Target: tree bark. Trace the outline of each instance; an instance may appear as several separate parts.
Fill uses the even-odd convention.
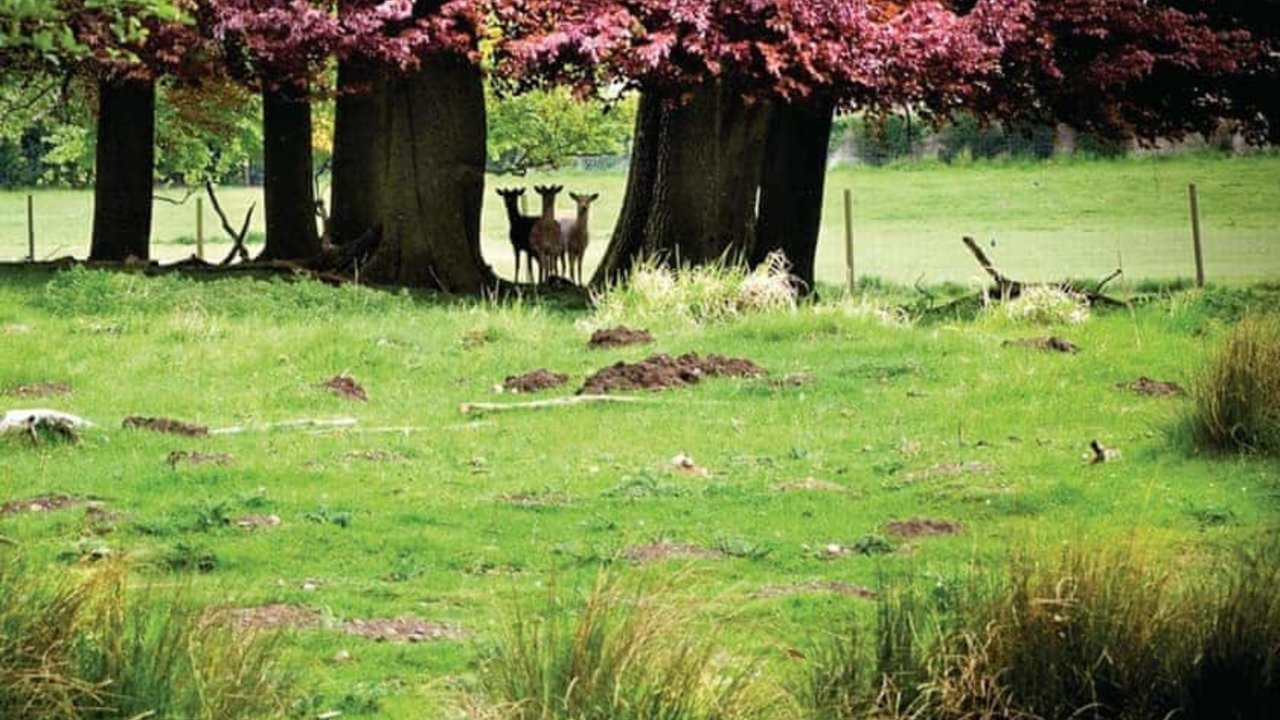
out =
[[[754,246],[756,207],[770,107],[766,104],[747,104],[736,92],[720,83],[707,83],[683,103],[646,97],[638,119],[637,137],[622,217],[595,280],[616,278],[627,273],[638,256],[652,256],[667,265],[699,265],[723,259],[730,262],[745,262]]]
[[[802,281],[804,293],[813,291],[817,247],[820,231],[829,143],[834,114],[834,103],[825,99],[815,99],[802,104],[780,103],[775,107],[765,151],[755,246],[750,258],[752,265],[760,264],[770,252],[781,250],[792,264],[792,274]]]
[[[358,60],[344,60],[339,63],[337,77],[338,96],[336,101],[329,228],[332,242],[339,245],[357,240],[376,225],[381,201],[379,173],[385,164],[379,156],[384,147],[380,137],[383,127],[384,87],[376,68]]]
[[[383,237],[366,276],[376,282],[436,289],[453,293],[476,294],[494,286],[497,278],[483,261],[480,248],[480,223],[484,181],[486,126],[482,77],[479,68],[457,57],[428,57],[411,74],[386,80],[380,225]]]
[[[90,253],[91,260],[123,261],[131,257],[142,260],[149,259],[149,244],[151,230],[155,135],[155,84],[152,80],[106,79],[99,84],[99,110],[95,159],[94,211]]]
[[[320,243],[316,225],[316,206],[312,172],[312,132],[310,100],[305,86],[288,84],[263,90],[264,190],[266,244],[260,260],[298,260],[312,257],[320,253]]]

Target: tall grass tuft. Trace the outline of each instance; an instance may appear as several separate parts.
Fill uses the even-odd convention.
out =
[[[504,636],[484,654],[479,681],[487,704],[474,715],[514,720],[732,720],[778,716],[764,709],[750,682],[750,668],[723,663],[713,644],[694,630],[696,607],[676,601],[669,588],[659,588],[656,592],[628,591],[606,575],[601,575],[590,595],[577,603],[552,590],[545,612],[535,617],[517,614]]]
[[[749,271],[738,265],[726,262],[672,269],[652,258],[636,264],[627,280],[616,283],[593,295],[597,323],[603,325],[621,322],[649,322],[655,320],[672,320],[696,324],[721,322],[749,313],[796,309],[797,291],[789,272],[790,266],[781,253],[773,253],[757,268]]]
[[[1195,402],[1185,424],[1193,443],[1204,450],[1251,452],[1272,455],[1280,454],[1280,315],[1248,315],[1240,321],[1226,345],[1209,365],[1195,384],[1193,391]]]
[[[0,711],[0,717],[112,720],[120,718],[164,717],[196,720],[269,718],[282,715],[284,678],[273,662],[273,646],[260,635],[235,631],[228,622],[217,622],[188,601],[171,595],[144,597],[129,588],[122,568],[104,569],[79,582],[46,580],[20,568],[13,560],[0,560]]]

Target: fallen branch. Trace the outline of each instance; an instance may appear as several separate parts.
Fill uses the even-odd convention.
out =
[[[593,395],[577,395],[552,399],[510,403],[494,403],[482,402],[464,403],[459,406],[460,414],[469,414],[474,412],[543,409],[595,403],[630,403],[643,402],[642,398],[627,396]]]
[[[997,297],[1004,299],[1016,297],[1021,294],[1023,284],[1009,278],[998,270],[972,237],[964,236],[961,240],[975,257],[983,270],[996,281]]]
[[[29,432],[32,427],[41,424],[55,424],[73,427],[91,427],[95,424],[78,416],[50,409],[38,408],[36,409],[22,409],[7,411],[0,420],[0,433],[11,432]]]
[[[355,418],[341,417],[326,419],[303,419],[246,425],[232,426],[210,430],[208,435],[223,435],[240,434],[252,431],[262,431],[296,429],[351,427],[357,425],[359,421]]]
[[[233,246],[227,256],[220,264],[224,266],[229,265],[238,255],[242,262],[248,262],[250,258],[244,243],[253,213],[256,207],[256,203],[250,205],[239,232],[236,232],[222,208],[217,198],[212,181],[206,180],[205,185],[206,192],[211,202],[212,207],[220,219],[223,229],[233,241]]]

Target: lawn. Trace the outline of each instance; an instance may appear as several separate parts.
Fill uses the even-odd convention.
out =
[[[1051,555],[1064,547],[1127,548],[1191,576],[1277,527],[1280,467],[1274,460],[1192,454],[1169,434],[1190,401],[1183,397],[1145,397],[1117,387],[1143,376],[1189,384],[1247,305],[1278,306],[1275,291],[1214,289],[1158,298],[1072,326],[1026,326],[998,316],[914,323],[884,322],[875,296],[697,326],[674,318],[649,318],[656,344],[611,350],[587,349],[592,313],[554,305],[441,303],[407,294],[242,279],[207,282],[78,271],[54,275],[8,268],[0,280],[0,391],[34,383],[66,383],[70,394],[43,398],[0,397],[4,407],[51,406],[95,420],[78,446],[0,439],[0,502],[64,494],[102,504],[0,515],[0,547],[54,573],[83,574],[103,555],[124,559],[138,588],[179,586],[204,603],[243,608],[285,603],[318,612],[321,627],[290,632],[284,661],[298,674],[299,717],[340,709],[346,717],[446,717],[472,681],[478,645],[492,641],[511,613],[543,604],[547,586],[587,587],[603,565],[627,577],[683,575],[684,592],[708,602],[703,621],[729,654],[763,657],[765,670],[780,677],[803,669],[788,653],[848,616],[874,613],[871,601],[801,587],[816,580],[879,588],[887,576],[910,576],[942,589],[973,566],[995,567],[1018,549]],[[571,375],[570,393],[593,370],[660,351],[714,353],[751,358],[770,373],[762,379],[707,379],[693,387],[639,395],[640,403],[463,415],[462,402],[523,400],[492,392],[507,376],[543,367]],[[427,619],[464,632],[463,641],[375,642],[340,632],[348,620],[400,617]],[[245,432],[196,439],[120,428],[129,415],[162,416]],[[876,197],[874,178],[909,178],[939,194],[954,170],[849,172],[861,197]],[[1082,347],[1078,354],[1047,353],[1004,344],[1007,339],[1063,334]],[[956,533],[905,538],[886,524],[915,518],[952,522]],[[631,561],[638,548],[665,542],[699,549],[702,557]],[[261,429],[260,422],[355,417],[355,427]],[[368,402],[347,401],[321,385],[346,372],[367,390]],[[167,461],[173,451],[230,455],[228,464]],[[1024,226],[1071,216],[1066,207],[1040,217],[1025,207],[1009,216]],[[1083,459],[1092,439],[1123,453],[1096,466]],[[1046,171],[1050,183],[1086,182],[1070,166]],[[1221,173],[1239,178],[1276,161],[1253,159]],[[280,523],[245,530],[236,520],[275,515]],[[1013,166],[983,171],[1007,180],[1033,171]],[[1096,219],[1108,228],[1129,222],[1115,210]],[[694,473],[672,467],[681,452],[693,460]],[[973,225],[997,215],[970,209]],[[1257,209],[1246,216],[1262,234]]]
[[[1222,282],[1248,282],[1280,276],[1280,158],[1271,153],[1245,157],[1206,155],[1042,162],[974,163],[952,166],[930,163],[879,168],[836,168],[829,173],[817,273],[819,280],[836,284],[845,278],[843,190],[853,191],[856,272],[904,283],[968,282],[980,272],[958,239],[969,234],[987,245],[994,260],[1014,276],[1032,280],[1103,276],[1120,266],[1131,279],[1192,277],[1194,273],[1186,184],[1199,184],[1207,277]],[[588,272],[600,259],[621,204],[626,177],[619,173],[560,173],[519,178],[489,177],[484,216],[482,248],[497,272],[510,277],[512,261],[503,207],[492,188],[556,181],[575,191],[602,193],[592,215],[593,241],[587,256]],[[86,254],[93,199],[89,192],[39,191],[35,196],[37,257]],[[165,259],[178,259],[194,253],[195,217],[194,199],[183,205],[155,204],[155,256]],[[16,259],[26,255],[25,192],[0,192],[0,259]],[[261,233],[261,189],[225,188],[219,196],[237,226],[251,203],[258,202],[253,225]],[[211,209],[206,207],[206,234],[223,236]],[[227,246],[211,245],[208,255],[221,258]],[[165,196],[182,197],[172,189]]]

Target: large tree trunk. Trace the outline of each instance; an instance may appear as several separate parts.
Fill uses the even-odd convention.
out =
[[[90,259],[121,261],[131,257],[148,260],[152,213],[155,124],[155,83],[149,80],[113,79],[101,81],[97,128],[95,197]]]
[[[480,223],[484,181],[486,126],[481,70],[463,59],[451,57],[426,57],[412,74],[386,80],[380,223],[383,238],[368,268],[368,277],[377,282],[437,289],[453,293],[475,294],[493,286],[497,280],[482,258],[480,247]]]
[[[381,199],[379,174],[384,167],[379,155],[383,147],[379,137],[383,128],[384,88],[379,70],[372,62],[348,58],[338,62],[330,212],[329,225],[330,240],[336,244],[356,241],[376,226]],[[339,11],[344,14],[351,8],[354,0],[340,0]]]
[[[818,98],[802,104],[778,103],[772,119],[765,154],[755,246],[750,259],[753,265],[762,262],[769,253],[780,249],[792,264],[792,273],[802,281],[805,293],[813,290],[817,246],[820,230],[829,142],[834,113],[834,102]]]
[[[669,265],[698,265],[723,259],[732,262],[745,262],[754,245],[756,206],[770,105],[745,103],[737,93],[719,83],[710,83],[697,90],[683,103],[646,97],[642,104],[624,211],[595,280],[612,279],[626,275],[637,256],[652,256]]]
[[[320,252],[320,242],[316,227],[316,207],[312,171],[312,143],[311,107],[306,87],[287,83],[276,88],[266,88],[263,93],[264,189],[266,242],[261,260],[293,260],[311,258]]]
[[[592,285],[606,285],[625,278],[630,272],[635,261],[643,255],[644,230],[651,205],[656,178],[658,141],[661,129],[663,98],[657,93],[643,93],[640,99],[633,138],[628,176],[621,212],[605,254],[592,279]]]

